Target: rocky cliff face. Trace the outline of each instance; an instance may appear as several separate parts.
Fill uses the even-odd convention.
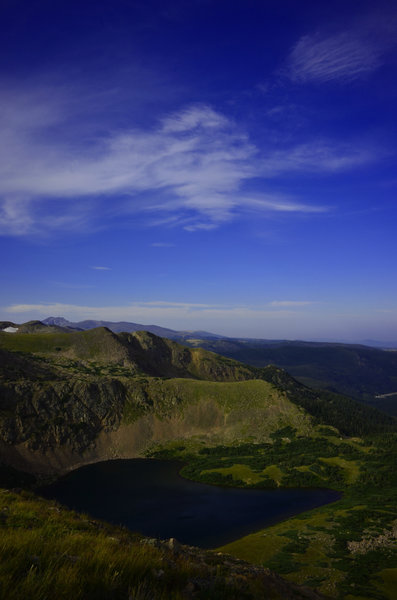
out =
[[[80,333],[26,334],[0,335],[0,419],[1,461],[26,470],[59,471],[86,462],[109,458],[139,456],[153,444],[169,440],[200,438],[209,443],[231,443],[248,435],[264,440],[274,428],[292,421],[307,431],[311,419],[279,393],[273,385],[262,380],[253,385],[252,379],[258,376],[257,370],[199,349],[189,349],[146,332],[116,335],[104,328]]]
[[[0,422],[0,439],[9,444],[18,444],[25,443],[30,449],[48,448],[65,444],[69,444],[76,452],[87,448],[102,430],[109,430],[117,427],[121,420],[125,398],[125,389],[118,380],[100,381],[71,381],[36,382],[26,380],[0,384],[1,406],[2,418]]]
[[[139,370],[149,375],[163,377],[190,377],[215,381],[237,381],[256,377],[258,370],[233,360],[224,358],[211,352],[200,349],[192,349],[165,338],[161,338],[145,331],[129,334],[122,333],[118,337],[128,350],[131,362],[137,366]]]
[[[313,427],[313,415],[320,415],[322,422],[340,417],[342,404],[332,397],[329,402],[316,393],[298,384],[282,370],[272,367],[257,369],[200,349],[191,349],[146,332],[116,335],[103,327],[91,331],[15,334],[0,333],[0,462],[30,471],[57,472],[88,462],[110,458],[139,456],[154,444],[172,440],[196,440],[209,445],[249,440],[264,441],[277,429],[289,425],[305,436]],[[365,415],[352,411],[353,426],[365,421]]]

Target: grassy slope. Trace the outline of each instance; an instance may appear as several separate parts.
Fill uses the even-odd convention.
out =
[[[284,393],[276,389],[274,385],[262,380],[252,380],[237,382],[216,382],[187,379],[167,379],[149,378],[141,383],[142,391],[151,400],[151,410],[162,420],[170,419],[186,425],[181,432],[181,437],[192,437],[196,429],[197,441],[208,443],[230,443],[240,440],[248,440],[265,441],[274,430],[290,424],[303,434],[313,431],[312,419],[300,408],[287,399]],[[136,419],[136,401],[134,397],[131,401],[127,401],[124,412],[124,423]]]
[[[84,359],[88,360],[99,359],[104,362],[117,363],[127,359],[127,354],[124,348],[119,342],[117,336],[108,330],[102,328],[88,331],[72,333],[25,333],[9,334],[0,332],[0,346],[4,349],[15,352],[30,353],[55,357],[63,357]]]
[[[304,384],[314,388],[328,389],[363,400],[388,413],[396,415],[396,397],[382,398],[374,398],[379,394],[397,392],[397,353],[359,345],[292,342],[271,343],[264,341],[186,339],[185,342],[199,350],[198,346],[255,367],[263,367],[270,364],[275,364],[285,369]],[[26,324],[19,329],[27,333],[38,332],[49,335],[51,331],[56,334],[57,328]],[[125,334],[119,336],[124,342],[130,339],[138,339],[142,332],[133,335]],[[21,339],[22,333],[16,335],[2,334],[6,336],[19,338],[20,349],[26,342]],[[166,343],[170,349],[179,346],[167,339]],[[65,344],[65,339],[58,337],[58,348]],[[145,334],[146,342],[151,334]],[[175,372],[169,376],[179,376]],[[64,335],[76,335],[71,333]],[[145,344],[145,340],[139,340]]]
[[[75,513],[24,491],[17,493],[0,488],[0,597],[10,600],[71,600],[167,600],[187,600],[191,598],[214,600],[258,600],[264,598],[276,600],[310,600],[310,595],[285,583],[277,576],[260,569],[208,552],[148,539],[123,529],[90,519],[87,515]]]
[[[83,332],[58,334],[12,334],[0,333],[0,348],[43,359],[51,367],[57,367],[59,377],[80,379],[83,374],[101,377],[130,377],[138,374],[171,378],[180,377],[223,382],[261,379],[272,384],[292,402],[307,411],[319,421],[335,426],[344,434],[362,435],[374,430],[385,431],[394,427],[393,419],[373,410],[365,408],[355,401],[326,392],[313,391],[299,384],[282,370],[272,367],[257,369],[200,349],[189,349],[174,342],[160,338],[146,332],[116,335],[103,327]],[[59,375],[59,368],[63,370]]]
[[[369,402],[381,409],[396,415],[397,396],[390,399],[374,399],[376,395],[391,392],[397,392],[397,352],[386,351],[365,346],[342,344],[320,344],[300,342],[287,342],[273,343],[250,340],[186,340],[191,343],[257,367],[263,367],[269,364],[274,364],[285,369],[305,385],[323,389],[329,389]]]
[[[343,492],[343,498],[337,502],[314,510],[243,538],[220,549],[238,557],[272,568],[292,581],[314,587],[330,597],[352,599],[366,598],[395,600],[397,590],[395,585],[397,553],[396,548],[397,524],[397,490],[395,456],[397,447],[396,435],[366,441],[341,439],[330,435],[308,439],[300,439],[284,428],[274,439],[274,444],[245,444],[239,447],[229,448],[224,447],[203,449],[195,456],[190,455],[188,466],[182,471],[185,475],[205,482],[248,487],[297,486],[334,488]],[[161,450],[156,456],[184,456],[181,448]]]
[[[127,365],[93,360],[80,360],[59,354],[51,355],[47,350],[46,354],[11,353],[0,349],[1,400],[0,405],[0,436],[9,444],[25,443],[31,449],[56,448],[66,443],[76,451],[84,451],[105,427],[114,431],[121,425],[143,423],[140,444],[144,447],[151,443],[152,438],[195,438],[197,443],[215,444],[246,440],[265,441],[273,430],[288,425],[294,426],[303,435],[313,430],[312,419],[272,383],[259,379],[240,381],[209,381],[187,378],[168,379],[138,375]],[[42,336],[38,335],[34,347],[32,337],[27,338],[31,348],[42,348]],[[216,377],[219,360],[216,356],[213,362],[208,361]],[[240,376],[242,372],[238,363],[232,365],[232,372]],[[17,346],[26,348],[24,337],[21,333]],[[83,344],[85,337],[78,334],[79,349]],[[65,334],[68,345],[75,334]],[[76,346],[72,344],[73,354],[77,353]],[[221,374],[225,365],[221,362]]]

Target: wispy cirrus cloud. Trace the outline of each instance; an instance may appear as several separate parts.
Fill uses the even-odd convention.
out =
[[[249,319],[282,318],[299,314],[304,307],[314,303],[310,302],[277,301],[265,303],[259,306],[239,305],[230,305],[215,303],[173,302],[161,301],[135,302],[120,306],[84,306],[60,303],[18,304],[3,307],[3,311],[11,315],[18,314],[32,314],[44,317],[50,314],[62,315],[75,320],[88,318],[108,320],[153,321],[170,323],[172,319],[182,324],[185,318],[187,323],[193,324],[196,319],[198,324],[205,319],[223,319]]]
[[[208,105],[192,105],[165,116],[150,127],[108,129],[99,135],[84,136],[84,126],[78,137],[69,136],[68,123],[73,120],[74,103],[71,107],[63,97],[51,106],[45,94],[29,95],[29,104],[8,94],[3,102],[4,116],[0,121],[4,134],[0,151],[0,234],[21,236],[59,230],[82,230],[106,227],[115,220],[141,218],[146,224],[182,227],[188,231],[211,230],[247,212],[257,211],[259,216],[269,213],[311,213],[326,212],[329,207],[302,202],[292,194],[246,193],[246,186],[260,177],[265,181],[289,172],[334,172],[355,167],[374,160],[376,152],[319,140],[277,148],[269,144],[259,149],[236,123]]]
[[[107,271],[111,270],[111,268],[106,266],[91,266],[90,268],[94,270],[103,271]]]
[[[345,82],[357,80],[364,78],[381,66],[388,51],[396,44],[395,29],[397,18],[394,10],[389,14],[374,14],[365,16],[357,20],[344,30],[334,32],[320,31],[301,37],[292,49],[288,58],[285,72],[292,81],[305,83],[310,82],[324,83],[329,82]]]
[[[276,150],[265,159],[263,167],[269,174],[274,176],[278,174],[295,172],[318,173],[327,173],[340,172],[370,163],[374,160],[374,150],[368,147],[363,147],[359,144],[345,143],[333,143],[322,140],[316,140],[308,143],[298,144],[292,148],[281,150]]]
[[[274,307],[302,307],[312,305],[316,303],[312,301],[301,301],[281,300],[276,300],[278,301],[274,301],[270,302],[270,305]]]
[[[191,130],[193,130],[203,125],[208,129],[218,130],[222,128],[230,126],[230,121],[224,116],[207,106],[202,105],[200,106],[193,106],[186,108],[181,111],[163,119],[163,124],[162,128],[164,132],[171,133],[185,132]]]
[[[369,44],[359,37],[352,37],[348,32],[324,37],[320,33],[302,37],[297,43],[290,54],[288,62],[288,76],[295,82],[314,82],[349,81],[361,78],[377,68],[380,64],[383,49],[378,46]]]

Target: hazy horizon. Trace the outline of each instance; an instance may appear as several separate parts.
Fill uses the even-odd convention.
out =
[[[123,322],[141,325],[143,327],[156,327],[177,332],[190,333],[188,332],[196,333],[211,334],[215,336],[234,339],[260,339],[268,341],[277,340],[323,343],[362,344],[377,347],[383,346],[392,349],[397,348],[397,340],[391,338],[387,340],[375,339],[349,338],[317,337],[281,337],[267,336],[267,337],[251,335],[252,336],[234,335],[229,331],[219,331],[188,328],[184,329],[177,329],[165,326],[161,323],[139,323],[135,321],[120,319],[122,320],[102,319],[79,319],[64,319],[68,322],[77,324],[81,322],[90,321],[94,321],[117,324]],[[46,317],[37,317],[37,315],[32,315],[28,321],[10,321],[16,325],[22,325],[23,323],[37,321],[44,321],[51,319],[66,318],[61,315],[50,315]],[[164,333],[165,338],[167,333]]]
[[[72,321],[90,319],[139,322],[180,330],[204,330],[231,337],[314,340],[318,339],[397,341],[396,194],[397,7],[392,1],[347,3],[241,0],[231,3],[224,0],[98,2],[12,0],[0,8],[3,51],[0,60],[0,250],[2,254],[0,319],[20,322],[60,315]]]

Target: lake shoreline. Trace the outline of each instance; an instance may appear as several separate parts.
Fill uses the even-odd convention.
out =
[[[181,543],[214,549],[250,533],[270,526],[302,513],[339,500],[342,494],[336,490],[313,488],[245,489],[233,486],[202,483],[186,478],[180,473],[186,461],[145,458],[131,459],[117,459],[90,464],[71,471],[50,484],[36,489],[37,493],[48,498],[54,498],[63,504],[80,512],[86,512],[96,518],[125,526],[131,530],[162,539],[176,537]],[[121,501],[123,497],[127,503],[125,507]]]

